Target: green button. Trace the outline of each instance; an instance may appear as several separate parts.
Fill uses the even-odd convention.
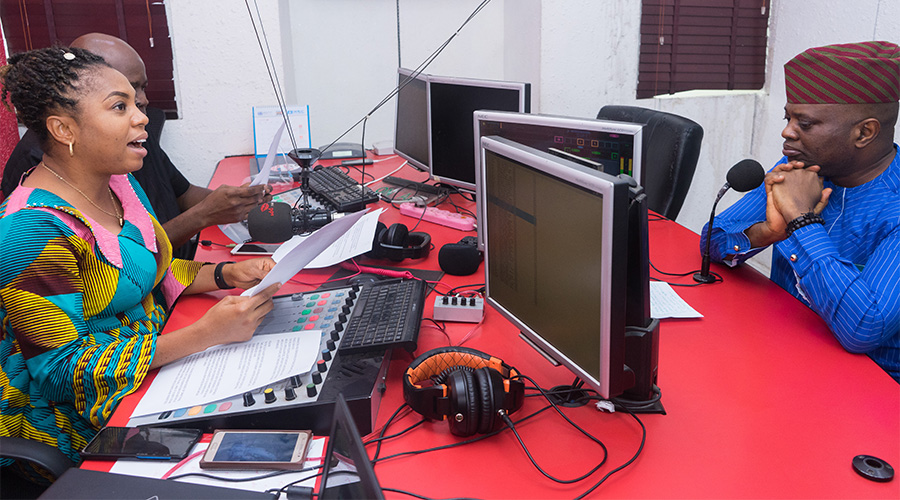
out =
[[[305,315],[303,316],[309,315],[312,311],[312,309],[304,309],[301,313],[301,315]]]

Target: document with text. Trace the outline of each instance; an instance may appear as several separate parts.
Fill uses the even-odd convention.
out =
[[[309,372],[316,362],[321,338],[321,330],[258,335],[245,342],[215,346],[162,367],[133,413],[133,417],[204,404],[240,394],[292,376]]]

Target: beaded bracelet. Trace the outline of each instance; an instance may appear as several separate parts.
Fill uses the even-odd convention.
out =
[[[789,222],[786,227],[786,233],[788,237],[796,230],[805,226],[816,223],[824,225],[825,221],[821,216],[813,212],[807,212],[797,217]]]

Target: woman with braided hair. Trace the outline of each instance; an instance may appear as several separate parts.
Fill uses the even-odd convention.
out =
[[[134,91],[128,80],[99,57],[81,49],[53,47],[13,55],[0,71],[0,98],[41,141],[44,157],[0,207],[0,435],[34,439],[57,447],[77,464],[80,460],[78,452],[107,421],[121,399],[136,389],[149,370],[218,344],[247,340],[271,307],[277,284],[253,297],[225,296],[194,324],[159,336],[171,307],[179,295],[255,285],[275,264],[269,257],[213,266],[171,258],[172,248],[141,187],[130,174],[143,166],[146,117],[136,106]],[[18,463],[16,469],[37,482],[43,481],[40,472]]]

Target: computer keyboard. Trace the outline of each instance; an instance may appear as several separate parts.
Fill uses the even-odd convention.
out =
[[[348,175],[338,166],[317,167],[309,173],[309,186],[314,195],[320,200],[330,205],[338,212],[353,212],[363,209],[367,204],[379,201],[379,197],[373,190],[360,184]]]
[[[426,292],[424,281],[413,279],[396,279],[363,284],[352,314],[342,335],[338,351],[342,353],[352,353],[402,348],[410,352],[415,351],[422,317]]]

